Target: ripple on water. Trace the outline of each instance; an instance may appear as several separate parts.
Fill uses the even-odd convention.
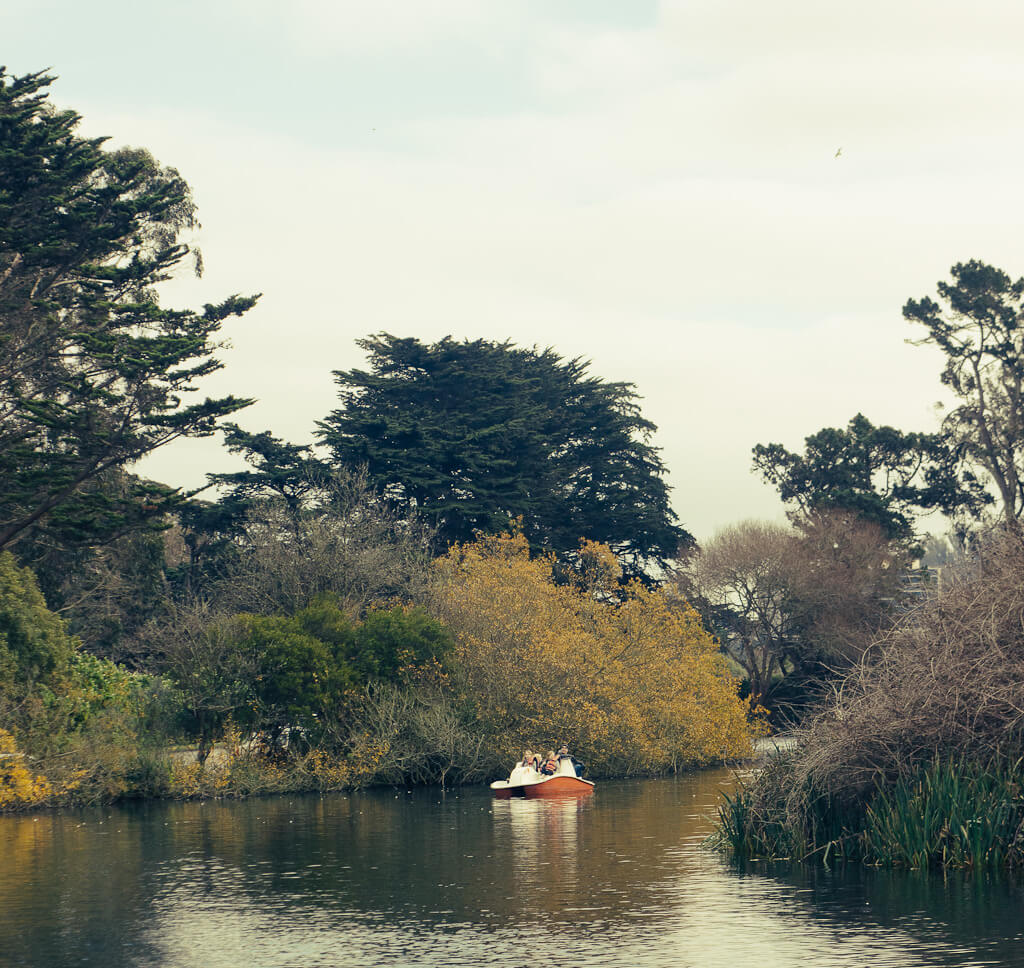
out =
[[[1021,892],[1014,883],[842,869],[736,868],[701,848],[720,788],[732,781],[724,770],[674,779],[601,785],[593,796],[577,801],[491,801],[484,790],[462,790],[457,797],[428,790],[226,803],[150,805],[105,813],[0,819],[0,925],[0,948],[13,964],[47,968],[58,965],[225,966],[357,965],[361,966],[527,964],[541,956],[548,965],[716,966],[820,966],[1019,965]],[[98,819],[112,819],[103,837],[94,836]]]

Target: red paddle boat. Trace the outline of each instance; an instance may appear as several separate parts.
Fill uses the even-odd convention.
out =
[[[529,766],[518,765],[513,770],[508,780],[496,780],[489,785],[496,798],[524,797],[528,798],[559,797],[590,794],[594,789],[594,782],[578,777],[571,758],[565,757],[559,760],[558,770],[553,775],[546,775]]]

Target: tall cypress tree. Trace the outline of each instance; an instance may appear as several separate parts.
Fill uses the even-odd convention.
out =
[[[433,344],[384,334],[358,341],[370,358],[370,368],[335,372],[342,405],[319,424],[321,438],[339,464],[366,466],[373,481],[392,502],[418,509],[435,527],[443,544],[471,540],[475,533],[502,530],[519,517],[533,548],[571,554],[583,538],[607,543],[616,551],[629,576],[648,577],[692,541],[669,506],[665,469],[657,449],[649,443],[656,426],[641,416],[634,387],[627,383],[607,383],[587,373],[588,364],[580,359],[564,360],[552,350],[523,349],[508,342],[442,340]]]
[[[112,476],[144,455],[180,437],[209,435],[221,418],[250,402],[230,396],[186,405],[181,398],[221,365],[214,355],[222,322],[251,308],[256,297],[233,296],[200,312],[161,308],[154,289],[184,261],[190,249],[179,241],[181,231],[195,225],[195,209],[188,186],[175,170],[159,166],[147,152],[136,149],[106,151],[102,139],[84,139],[77,134],[78,114],[53,109],[47,98],[52,77],[40,72],[15,78],[0,67],[0,549],[45,532],[51,542],[100,541],[158,515],[175,500],[172,492],[119,474],[111,487]]]

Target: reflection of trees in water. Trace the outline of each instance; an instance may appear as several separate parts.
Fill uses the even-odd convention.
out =
[[[151,894],[143,887],[145,860],[145,829],[136,823],[123,823],[120,811],[90,810],[31,816],[0,817],[0,964],[60,966],[80,963],[84,952],[116,952],[130,950],[144,957],[147,950],[137,931],[151,913]],[[118,962],[112,955],[109,965]]]
[[[711,771],[670,780],[601,784],[593,796],[569,800],[492,801],[485,791],[376,791],[347,796],[266,799],[234,803],[153,804],[102,812],[0,818],[0,951],[14,964],[53,966],[74,963],[84,949],[95,953],[93,964],[124,962],[118,952],[132,951],[134,964],[159,963],[158,948],[186,936],[200,919],[210,918],[205,937],[222,944],[224,932],[298,928],[314,923],[329,931],[390,930],[426,937],[469,929],[505,935],[546,926],[565,940],[604,932],[633,937],[644,930],[705,964],[712,946],[743,948],[745,932],[785,940],[786,950],[848,937],[900,936],[903,949],[923,951],[920,964],[959,964],[966,957],[943,954],[953,943],[1013,965],[1022,899],[1020,887],[1010,880],[886,873],[858,867],[823,869],[753,865],[745,871],[731,870],[718,855],[699,850],[720,787],[733,783],[729,771]]]

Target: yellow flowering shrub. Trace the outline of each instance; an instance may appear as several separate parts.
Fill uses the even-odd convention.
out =
[[[47,799],[52,793],[51,785],[45,777],[33,773],[26,764],[24,756],[18,751],[15,741],[9,732],[0,728],[0,810],[10,810],[36,805]]]
[[[245,738],[236,725],[229,722],[225,728],[223,743],[217,745],[205,762],[201,763],[190,754],[172,756],[168,764],[168,793],[181,799],[238,797],[256,793],[290,792],[307,790],[330,791],[360,787],[372,782],[387,748],[370,736],[353,736],[353,747],[344,752],[314,749],[285,756],[269,755],[256,744]]]
[[[618,564],[609,548],[585,543],[579,556],[582,566],[574,581],[559,583],[553,578],[551,559],[531,558],[526,540],[520,535],[488,536],[452,550],[439,564],[442,579],[437,604],[439,615],[456,636],[455,678],[467,699],[475,703],[479,725],[493,739],[495,753],[511,764],[525,748],[551,748],[565,741],[595,773],[629,774],[671,770],[747,755],[757,728],[719,649],[692,610],[673,607],[662,593],[633,583],[623,591],[618,585]]]
[[[377,742],[365,744],[346,753],[333,753],[321,750],[314,750],[307,756],[303,765],[313,781],[312,786],[321,791],[333,791],[360,787],[372,782],[381,762],[388,751],[386,745]]]

